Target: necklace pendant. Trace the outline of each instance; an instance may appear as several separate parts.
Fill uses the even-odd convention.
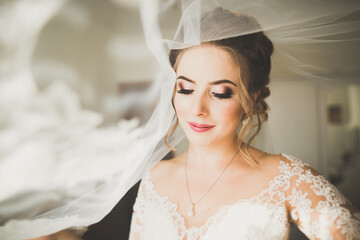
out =
[[[187,214],[189,217],[195,216],[194,215],[194,211],[191,209],[190,209]]]
[[[187,213],[187,214],[189,217],[193,217],[195,215],[194,206],[193,204],[191,208]]]

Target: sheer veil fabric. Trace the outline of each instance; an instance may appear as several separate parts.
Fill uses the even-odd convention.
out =
[[[275,49],[273,69],[271,80],[286,77],[290,75],[309,80],[322,82],[335,81],[338,76],[329,72],[329,67],[340,63],[340,59],[349,58],[346,53],[349,42],[360,42],[360,1],[321,0],[317,1],[303,0],[299,1],[279,0],[192,0],[185,0],[181,1],[173,0],[144,0],[139,3],[144,33],[148,46],[161,67],[164,80],[159,85],[161,92],[158,104],[150,119],[143,129],[136,142],[127,148],[126,158],[118,160],[122,163],[116,166],[109,166],[117,169],[116,173],[109,177],[100,185],[95,185],[80,197],[72,200],[60,207],[30,219],[24,220],[12,220],[0,227],[0,239],[27,239],[50,234],[66,228],[77,226],[87,226],[101,220],[116,204],[129,189],[153,166],[170,151],[164,144],[164,137],[174,123],[174,111],[171,101],[175,79],[175,73],[168,62],[168,50],[173,49],[181,49],[198,45],[204,42],[247,34],[263,30],[274,43]],[[245,14],[256,18],[261,26],[235,26],[231,29],[217,31],[217,18],[213,19],[209,26],[203,26],[200,21],[201,14],[217,7],[221,7],[240,14]],[[185,136],[179,128],[170,137],[168,141],[172,146],[176,146]],[[169,17],[178,17],[178,26],[172,26]],[[214,30],[217,34],[201,34],[208,29]],[[319,56],[323,56],[329,61],[325,62],[318,62]],[[359,74],[351,72],[342,72],[344,76]],[[354,56],[353,61],[360,62],[359,56]],[[171,14],[174,11],[182,14]],[[177,29],[175,33],[170,30]]]

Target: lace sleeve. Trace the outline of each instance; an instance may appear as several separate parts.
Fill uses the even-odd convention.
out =
[[[360,239],[360,213],[356,211],[340,192],[322,176],[305,163],[293,157],[289,157],[287,161],[281,163],[281,170],[288,175],[289,183],[286,189],[286,196],[285,200],[292,219],[304,233],[311,239],[344,239],[348,240],[353,239]]]
[[[144,188],[142,180],[141,182],[139,188],[138,194],[134,204],[132,217],[131,222],[131,226],[130,231],[129,240],[137,240],[141,239],[140,233],[142,232],[142,218],[145,206],[144,193]]]

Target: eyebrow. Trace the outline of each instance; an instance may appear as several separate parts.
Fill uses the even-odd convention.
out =
[[[238,86],[233,82],[232,81],[225,79],[221,79],[223,80],[217,80],[210,83],[210,85],[217,85],[227,83],[231,84],[235,86]],[[182,79],[191,83],[195,83],[195,81],[190,79],[186,77],[181,75],[182,76],[177,77],[177,81],[178,79]]]

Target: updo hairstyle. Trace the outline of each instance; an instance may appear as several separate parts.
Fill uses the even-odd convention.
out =
[[[247,162],[253,166],[258,166],[258,161],[252,157],[248,150],[249,145],[260,131],[262,122],[267,120],[269,108],[264,99],[270,95],[270,91],[268,87],[271,67],[271,56],[273,52],[273,44],[261,29],[261,27],[255,18],[246,15],[234,13],[230,11],[221,8],[217,8],[211,11],[203,13],[201,19],[201,39],[219,39],[217,40],[212,40],[200,43],[203,45],[212,45],[222,48],[228,52],[239,67],[240,73],[239,90],[239,94],[243,111],[242,114],[242,124],[238,136],[237,144],[241,153]],[[184,53],[187,49],[175,49],[170,51],[169,56],[170,64],[176,72],[179,61]],[[235,31],[239,33],[245,32],[247,34],[244,35],[221,39],[220,36],[228,35]],[[177,118],[176,123],[168,133],[165,138],[165,143],[170,149],[175,150],[167,143],[167,139],[176,128],[178,124]],[[173,97],[176,94],[174,89]],[[255,127],[255,131],[250,131]]]

